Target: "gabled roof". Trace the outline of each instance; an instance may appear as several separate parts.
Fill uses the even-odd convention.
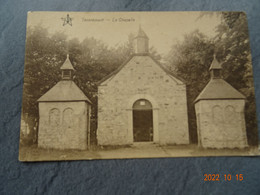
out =
[[[96,83],[99,85],[100,85],[110,78],[111,78],[117,74],[122,68],[123,70],[123,68],[133,57],[138,56],[149,56],[157,65],[171,77],[173,77],[179,80],[185,84],[186,82],[181,78],[175,75],[163,66],[148,53],[143,53],[145,54],[134,54],[129,57],[125,62],[114,71],[108,75],[106,76],[98,82]]]
[[[246,99],[246,97],[237,90],[224,80],[222,79],[211,79],[209,82],[199,95],[195,100],[194,103],[195,103],[200,100],[206,100],[213,99],[217,100],[218,99]]]
[[[90,103],[92,103],[91,102],[76,84],[71,80],[63,80],[61,81],[60,81],[53,87],[37,100],[38,102],[42,102],[65,101],[86,101]]]
[[[75,70],[72,65],[70,59],[69,61],[69,56],[67,53],[67,57],[65,61],[61,67],[60,69],[63,70]]]

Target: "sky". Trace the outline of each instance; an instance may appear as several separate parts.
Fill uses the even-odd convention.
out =
[[[28,12],[27,26],[34,27],[32,26],[40,25],[45,28],[48,28],[49,33],[62,32],[68,35],[68,39],[77,38],[81,41],[88,37],[92,37],[104,41],[107,45],[112,47],[127,41],[129,33],[137,33],[140,25],[149,38],[149,44],[155,48],[162,56],[166,55],[170,50],[171,46],[177,42],[183,40],[183,35],[191,32],[197,29],[201,32],[210,37],[215,36],[215,28],[220,22],[220,17],[216,14],[208,15],[201,17],[200,16],[202,12]],[[63,25],[64,19],[67,19],[67,13],[71,19],[72,26],[67,23]]]

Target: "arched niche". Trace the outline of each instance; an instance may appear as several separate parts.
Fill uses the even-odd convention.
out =
[[[219,124],[223,123],[223,113],[222,108],[218,105],[214,105],[212,109],[213,121],[215,124]]]
[[[134,126],[133,121],[134,123],[133,112],[134,110],[140,108],[141,108],[142,105],[139,104],[144,104],[140,102],[144,102],[146,104],[143,108],[145,107],[151,110],[152,116],[153,139],[151,140],[155,143],[159,143],[158,121],[158,113],[159,109],[157,101],[151,96],[147,94],[137,94],[129,98],[126,110],[127,110],[128,116],[128,139],[129,143],[134,143]]]
[[[73,125],[73,109],[71,108],[66,108],[65,110],[64,108],[63,114],[63,118],[62,122],[63,126],[67,129],[67,128],[71,128]]]
[[[133,117],[133,130],[134,142],[152,142],[153,140],[153,113],[152,106],[151,102],[145,99],[140,99],[136,101],[135,102],[132,107]]]
[[[49,125],[52,127],[58,127],[60,124],[60,110],[56,108],[54,108],[50,110],[49,113]]]

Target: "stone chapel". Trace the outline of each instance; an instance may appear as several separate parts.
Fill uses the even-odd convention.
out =
[[[221,64],[217,60],[215,56],[210,67],[210,72],[211,78],[206,86],[195,100],[195,107],[197,122],[198,146],[205,148],[244,148],[248,146],[247,139],[244,108],[245,106],[245,96],[238,91],[229,84],[223,79],[221,74],[222,68]]]
[[[182,80],[168,71],[149,54],[149,39],[145,32],[140,27],[136,37],[134,39],[134,54],[115,71],[100,82],[98,88],[98,120],[97,139],[99,145],[129,145],[139,142],[143,142],[163,144],[189,144],[189,136],[186,91],[186,85]]]
[[[62,75],[62,80],[58,82],[58,83],[42,96],[38,99],[39,109],[39,119],[38,142],[38,147],[42,148],[65,149],[86,149],[89,143],[90,131],[90,124],[91,102],[81,90],[74,82],[72,79],[74,69],[69,59],[69,55],[67,55],[67,59],[61,67]]]

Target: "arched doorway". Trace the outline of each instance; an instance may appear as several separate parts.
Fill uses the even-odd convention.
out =
[[[153,142],[153,110],[152,105],[148,100],[144,99],[139,99],[134,103],[132,108],[133,112],[133,130],[134,142]]]

